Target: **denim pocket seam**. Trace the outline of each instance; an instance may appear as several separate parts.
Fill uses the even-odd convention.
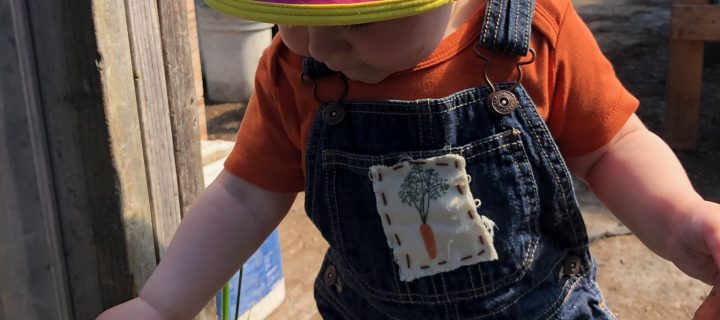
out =
[[[574,281],[570,282],[566,282],[565,287],[569,283],[570,285],[568,289],[563,288],[563,294],[559,296],[557,300],[553,304],[544,314],[548,316],[542,316],[541,319],[547,320],[555,318],[558,313],[567,302],[567,300],[571,297],[572,291],[580,282],[582,279],[582,277],[575,277]],[[548,314],[551,310],[552,314]]]
[[[557,170],[554,169],[552,165],[553,163],[550,158],[541,138],[538,134],[537,126],[533,124],[530,127],[530,131],[531,131],[536,143],[537,143],[541,146],[540,148],[542,155],[546,162],[551,164],[550,169],[553,175],[555,181],[558,186],[561,193],[562,199],[562,205],[565,212],[573,212],[568,208],[567,199],[567,193],[561,179],[558,174]],[[533,121],[523,108],[518,108],[518,110],[524,119],[532,124]],[[572,231],[573,241],[578,242],[576,226],[571,220],[570,225]],[[560,152],[556,150],[559,155]]]
[[[323,160],[329,157],[338,157],[363,162],[376,162],[386,159],[390,159],[411,153],[422,153],[420,152],[399,152],[375,156],[371,156],[356,154],[334,149],[330,149],[321,151],[321,156]],[[450,148],[448,153],[461,153],[474,148],[478,148],[484,145],[499,141],[506,139],[518,139],[521,133],[518,129],[514,128],[497,134],[490,137],[478,140],[461,147],[454,149]],[[443,149],[438,149],[436,150],[429,150],[433,152],[424,151],[424,154],[440,154]],[[521,142],[521,140],[515,141],[511,142],[505,143],[502,146],[511,144],[515,142]]]
[[[528,292],[535,290],[540,284],[545,282],[554,274],[553,270],[557,269],[560,264],[562,260],[558,260],[555,265],[547,275],[534,287],[526,291],[518,297],[512,302],[495,309],[495,311],[481,315],[469,318],[467,319],[474,320],[478,320],[487,318],[498,314],[506,310],[511,306],[519,302],[520,298]],[[570,288],[565,289],[568,285],[567,280],[563,287],[561,293],[553,304],[553,306],[557,305],[559,301],[564,300],[568,296],[572,288],[580,281],[577,279],[570,284]],[[545,314],[553,310],[552,306],[547,310],[546,310]],[[556,310],[552,313],[554,314],[557,312]]]
[[[494,148],[486,150],[482,152],[476,153],[471,156],[466,158],[468,160],[502,149],[504,149],[518,145],[522,145],[522,141],[518,141],[510,143],[504,144]],[[335,161],[331,162],[324,162],[321,166],[340,166],[349,168],[367,171],[368,167],[351,165],[343,162],[338,162]],[[334,156],[338,154],[335,154],[331,157],[335,158]],[[360,160],[359,158],[355,160]],[[366,159],[362,159],[363,161]]]
[[[400,116],[413,117],[418,115],[415,113],[396,112],[390,111],[380,111],[358,110],[348,110],[347,113],[357,114],[384,115]],[[456,109],[462,108],[482,101],[481,99],[473,99],[473,100],[465,102],[461,104],[441,110],[428,112],[427,114],[443,114],[448,113]],[[427,105],[430,107],[445,104],[442,102],[437,103]],[[386,104],[376,102],[375,105],[395,105],[387,102]]]
[[[330,304],[334,307],[335,311],[340,313],[346,319],[354,320],[359,318],[354,317],[351,313],[346,310],[344,305],[333,298],[331,294],[326,293],[324,288],[320,288],[321,285],[315,284],[316,288],[314,290],[318,291],[319,295],[320,295],[324,298],[326,302]]]

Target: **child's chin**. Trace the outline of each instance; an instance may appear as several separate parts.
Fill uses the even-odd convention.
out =
[[[349,79],[354,81],[361,82],[366,84],[370,84],[370,85],[379,83],[386,79],[390,74],[360,74],[352,72],[342,72]]]

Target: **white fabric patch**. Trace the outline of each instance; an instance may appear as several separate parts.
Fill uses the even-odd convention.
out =
[[[462,266],[475,264],[479,262],[497,260],[498,256],[493,244],[493,234],[494,222],[484,216],[479,215],[469,187],[469,180],[465,169],[466,163],[465,158],[459,155],[450,154],[421,160],[410,160],[401,162],[391,167],[380,165],[370,167],[369,174],[373,184],[378,210],[387,239],[388,244],[393,250],[395,261],[399,267],[401,281],[411,281],[421,277],[454,270]]]

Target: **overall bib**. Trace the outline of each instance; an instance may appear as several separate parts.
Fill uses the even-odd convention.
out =
[[[545,123],[522,85],[515,82],[463,90],[441,99],[368,101],[344,100],[322,104],[313,122],[306,150],[307,171],[306,212],[330,245],[315,284],[315,296],[320,313],[328,319],[612,319],[595,281],[595,265],[588,249],[588,239],[576,200],[569,171]],[[479,46],[517,56],[528,54],[533,1],[490,0]],[[332,73],[327,67],[308,57],[304,62],[305,78],[312,79]]]

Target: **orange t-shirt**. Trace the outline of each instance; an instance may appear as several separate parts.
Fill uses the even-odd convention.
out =
[[[570,0],[539,0],[536,5],[531,43],[537,54],[536,62],[523,66],[523,85],[535,103],[540,114],[547,123],[562,153],[566,157],[584,155],[608,143],[640,104],[623,86],[589,30],[572,6]],[[255,94],[251,97],[232,152],[225,163],[225,168],[232,173],[262,188],[277,192],[301,192],[305,186],[304,154],[312,120],[320,105],[313,94],[312,86],[301,82],[303,57],[291,52],[277,36],[271,45],[264,53],[257,70]],[[480,35],[483,17],[482,10],[454,32],[444,39],[432,55],[412,69],[394,74],[379,84],[372,85],[350,81],[345,99],[390,99],[411,100],[425,98],[440,98],[464,89],[486,85],[483,74],[485,62],[476,55],[473,48]],[[485,50],[484,54],[490,58],[489,77],[495,83],[515,81],[518,75],[515,66],[519,58]],[[342,83],[337,75],[318,78],[318,96],[324,101],[338,99],[342,91]]]

